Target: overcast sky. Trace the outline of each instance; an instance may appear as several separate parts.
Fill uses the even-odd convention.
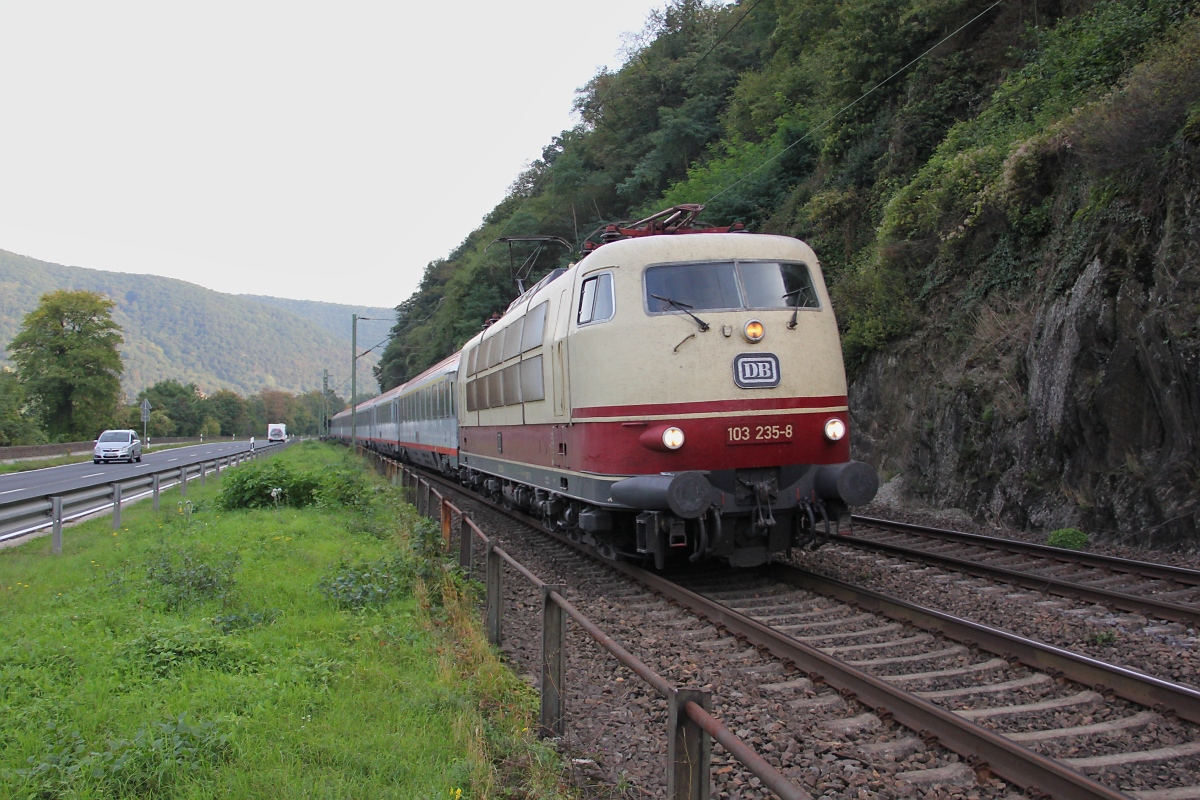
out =
[[[636,34],[662,0],[607,0],[602,4],[554,0],[460,3],[346,2],[75,2],[0,0],[0,249],[73,266],[176,277],[221,291],[392,307],[412,294],[428,261],[445,256],[474,229],[551,137],[576,122],[571,113],[574,92],[605,66],[619,67],[624,34]]]

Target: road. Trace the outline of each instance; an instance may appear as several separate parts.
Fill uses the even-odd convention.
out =
[[[106,482],[126,480],[145,474],[246,452],[250,449],[249,441],[219,441],[143,454],[143,462],[130,464],[120,463],[97,464],[86,462],[26,471],[0,476],[0,503],[4,504],[31,499],[36,499]],[[257,443],[256,448],[263,448],[263,443]]]

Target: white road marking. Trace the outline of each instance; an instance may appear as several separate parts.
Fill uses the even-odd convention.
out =
[[[101,472],[99,473],[95,473],[83,476],[81,477],[83,478],[87,478],[99,476],[100,476],[106,473]]]
[[[19,488],[10,490],[0,491],[0,494],[4,494],[11,493],[19,491],[22,491],[23,486],[22,488]]]
[[[171,458],[173,459],[168,459],[168,463],[178,461],[178,458]]]

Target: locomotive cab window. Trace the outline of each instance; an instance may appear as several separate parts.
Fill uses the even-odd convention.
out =
[[[644,279],[647,311],[652,314],[681,313],[700,310],[715,311],[728,310],[814,308],[820,307],[808,268],[804,263],[764,262],[713,262],[663,265],[646,268]]]
[[[577,320],[580,325],[607,321],[613,317],[614,309],[612,279],[611,273],[602,273],[588,278],[583,283]]]

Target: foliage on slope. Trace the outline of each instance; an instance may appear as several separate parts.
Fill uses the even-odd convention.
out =
[[[713,224],[742,220],[756,230],[801,236],[816,247],[831,285],[852,370],[880,347],[919,328],[937,309],[968,308],[994,294],[1027,291],[1034,283],[1050,242],[1056,187],[1036,165],[1055,158],[1064,127],[1077,127],[1114,91],[1187,29],[1194,4],[1188,0],[987,3],[979,0],[747,0],[722,7],[693,0],[674,0],[652,19],[621,71],[597,75],[577,96],[581,124],[555,138],[484,221],[448,258],[431,263],[419,290],[398,307],[398,321],[377,373],[385,390],[412,376],[456,348],[516,294],[516,272],[534,278],[569,260],[567,254],[544,252],[522,268],[527,249],[511,263],[502,245],[488,246],[499,235],[553,234],[577,242],[605,221],[632,219],[678,202],[704,202]],[[1187,87],[1200,84],[1182,61],[1171,90],[1146,89],[1139,111],[1174,108],[1136,149],[1142,165],[1160,159],[1191,108]],[[1115,158],[1126,143],[1115,133],[1097,159]],[[1112,184],[1106,203],[1131,189]]]
[[[240,297],[270,306],[287,310],[316,324],[339,339],[349,341],[351,337],[352,314],[359,314],[358,339],[360,352],[385,340],[395,320],[394,308],[352,306],[344,304],[247,294]]]
[[[320,388],[322,370],[329,369],[332,389],[349,380],[349,311],[345,313],[345,332],[338,336],[300,315],[304,307],[276,308],[248,298],[219,293],[183,281],[147,275],[116,273],[56,265],[0,250],[0,349],[16,335],[24,315],[35,308],[41,295],[60,289],[87,290],[105,294],[117,303],[112,316],[123,330],[124,389],[130,396],[157,382],[170,379],[195,384],[207,392],[228,388],[246,396],[267,388],[296,392]],[[374,355],[359,360],[360,371],[374,364]],[[360,311],[368,316],[386,316],[371,308]]]

